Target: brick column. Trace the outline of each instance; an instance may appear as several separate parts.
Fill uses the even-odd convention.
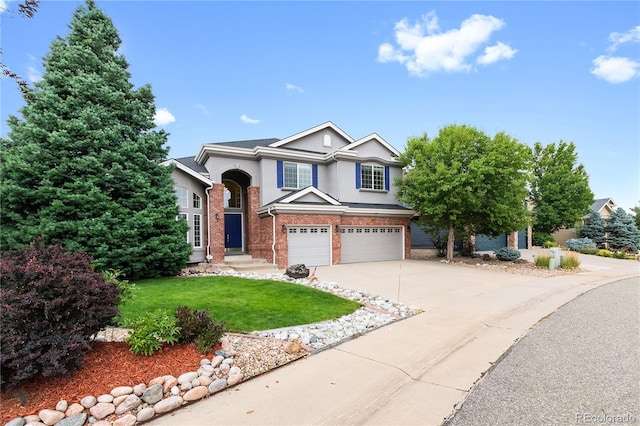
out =
[[[247,253],[252,255],[255,257],[262,257],[263,255],[260,245],[261,244],[260,231],[260,219],[257,214],[257,210],[260,206],[260,188],[256,186],[249,186],[247,189],[247,204],[245,210],[246,221],[245,244]]]
[[[513,231],[515,232],[509,233],[507,235],[507,247],[513,248],[517,250],[518,248],[518,231]]]
[[[211,217],[209,219],[209,226],[211,238],[210,245],[210,254],[213,256],[212,263],[224,263],[225,245],[224,214],[224,185],[220,183],[214,183],[212,188],[209,193],[209,209]]]

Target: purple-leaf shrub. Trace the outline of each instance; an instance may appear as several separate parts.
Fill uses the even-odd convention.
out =
[[[0,271],[2,282],[0,290],[0,335],[2,360],[0,385],[3,390],[18,386],[21,381],[34,377],[51,377],[65,375],[81,366],[85,353],[90,347],[92,336],[110,323],[118,311],[117,305],[118,287],[112,282],[105,281],[103,274],[92,269],[90,256],[83,252],[72,253],[59,245],[45,246],[41,239],[36,239],[29,247],[3,252],[0,261]]]

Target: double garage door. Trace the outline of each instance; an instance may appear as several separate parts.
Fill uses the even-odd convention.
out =
[[[341,244],[341,263],[350,263],[404,259],[404,236],[402,227],[353,227],[347,226],[340,228]],[[291,226],[287,228],[288,246],[288,265],[303,263],[308,266],[322,266],[331,264],[331,245],[332,231],[329,226]]]
[[[341,235],[341,243],[342,247],[341,252],[342,263],[350,263],[393,260],[400,260],[404,258],[404,236],[402,227],[344,227],[340,229]]]

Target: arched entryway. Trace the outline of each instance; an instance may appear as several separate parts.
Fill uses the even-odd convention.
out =
[[[224,215],[225,237],[225,252],[230,254],[235,253],[243,253],[245,249],[246,233],[247,189],[250,184],[251,178],[245,173],[239,170],[230,170],[222,174],[223,183],[225,187],[224,192]]]

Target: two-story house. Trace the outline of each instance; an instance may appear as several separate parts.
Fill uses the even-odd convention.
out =
[[[181,215],[191,226],[186,237],[194,249],[190,262],[223,262],[226,253],[243,253],[265,259],[280,268],[299,263],[315,266],[360,262],[404,259],[410,257],[410,221],[415,212],[397,202],[393,180],[403,174],[401,164],[397,161],[398,151],[376,133],[355,140],[334,124],[328,122],[282,139],[264,139],[203,144],[196,156],[167,160],[165,164],[174,164],[173,176]]]

